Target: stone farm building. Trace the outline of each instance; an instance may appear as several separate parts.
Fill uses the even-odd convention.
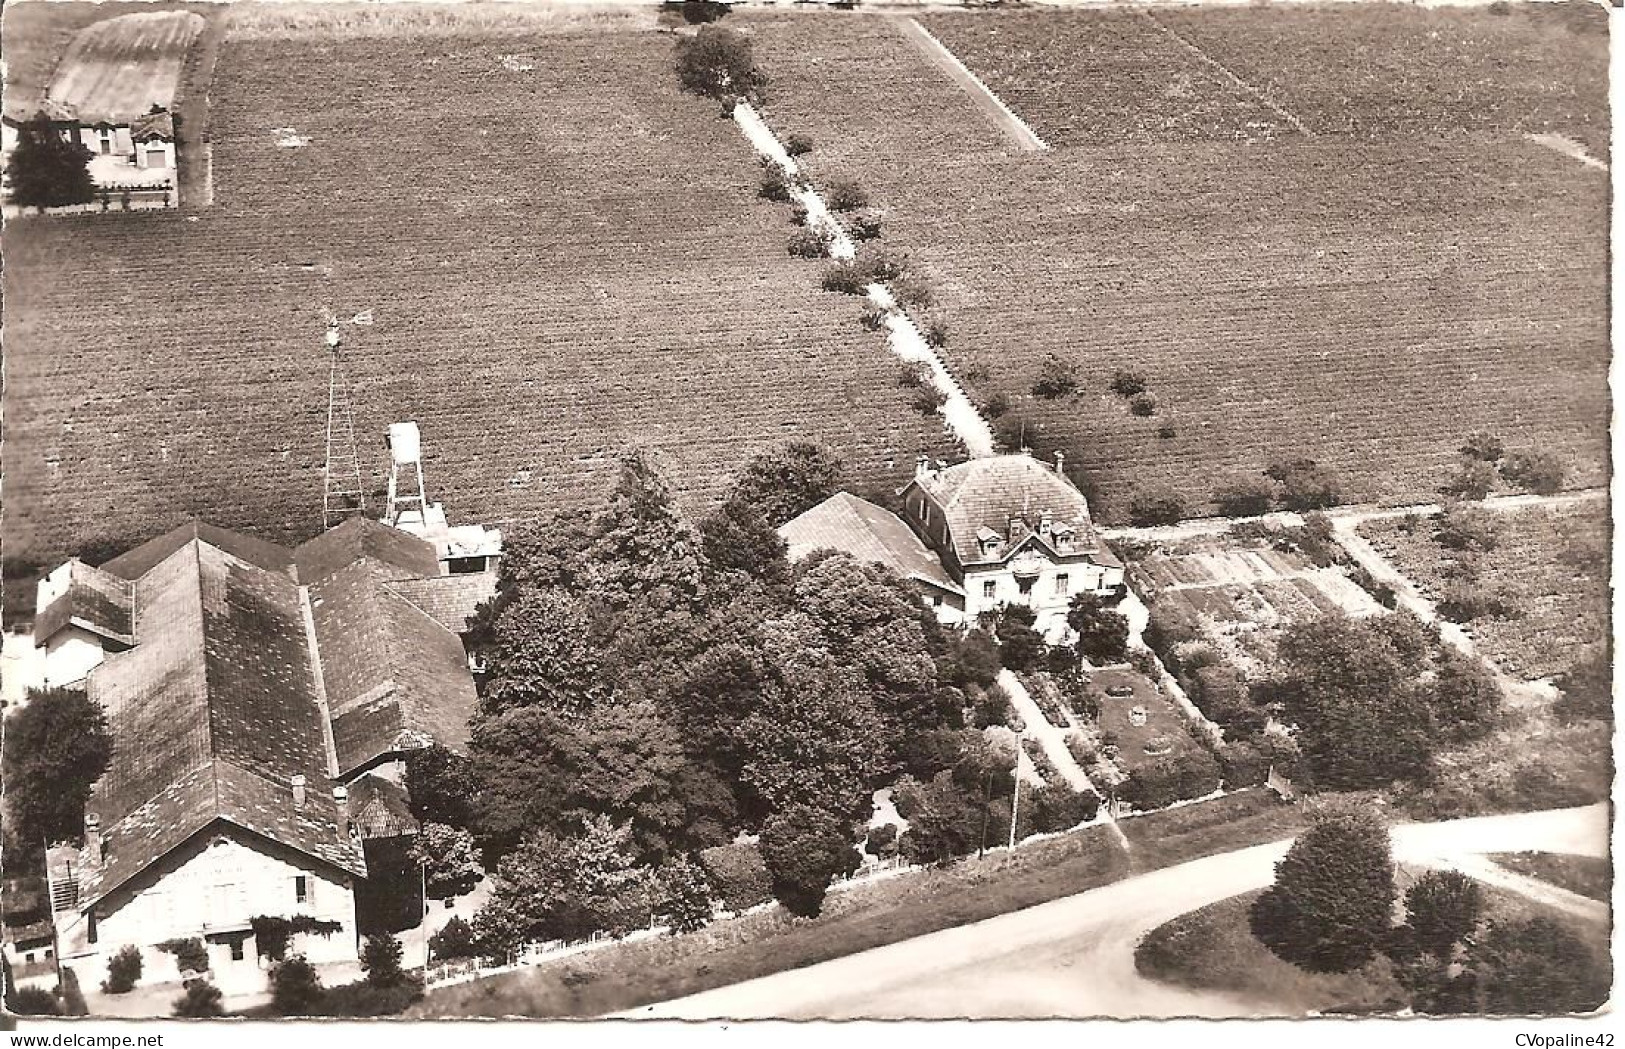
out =
[[[792,561],[818,549],[833,549],[889,567],[914,584],[944,623],[973,623],[983,613],[1008,605],[1029,606],[1037,615],[1037,629],[1053,636],[1065,632],[1065,611],[1078,593],[1122,594],[1124,567],[1099,538],[1091,520],[1086,498],[1063,474],[1059,460],[1053,468],[1025,453],[975,459],[940,469],[922,458],[913,477],[901,491],[902,516],[846,493],[838,493],[781,527]]]
[[[23,85],[9,85],[3,113],[4,152],[9,155],[16,142],[18,125],[43,114],[60,135],[83,145],[91,153],[90,172],[99,190],[152,206],[174,204],[177,136],[174,107],[186,55],[206,25],[201,14],[172,11],[128,14],[98,21],[78,32],[61,60],[43,96]]]
[[[115,752],[87,807],[85,845],[51,849],[52,891],[64,955],[87,987],[101,980],[107,957],[126,943],[143,949],[146,981],[179,978],[175,959],[155,946],[173,939],[202,939],[207,945],[212,980],[227,993],[253,993],[264,988],[250,923],[257,916],[314,919],[331,931],[295,937],[294,947],[316,963],[353,962],[357,955],[356,890],[367,874],[362,828],[377,825],[379,798],[395,794],[404,753],[434,742],[460,750],[477,697],[460,635],[477,605],[494,591],[494,573],[446,575],[433,543],[388,525],[356,516],[292,550],[203,524],[186,524],[96,568],[71,560],[41,582],[35,632],[54,684],[82,683],[107,714]]]

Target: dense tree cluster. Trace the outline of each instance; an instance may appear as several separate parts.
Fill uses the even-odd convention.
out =
[[[950,640],[907,583],[881,568],[826,551],[788,565],[776,527],[834,492],[840,467],[816,446],[792,445],[751,461],[715,510],[695,525],[678,513],[660,477],[641,457],[629,456],[606,506],[585,520],[560,518],[522,530],[509,541],[496,597],[479,611],[470,633],[486,661],[467,762],[431,749],[408,765],[415,814],[435,828],[426,857],[462,871],[460,828],[469,832],[493,878],[493,898],[474,923],[484,946],[495,953],[529,942],[646,926],[654,913],[689,929],[708,918],[712,899],[727,907],[751,906],[750,869],[792,912],[816,915],[830,879],[854,869],[872,791],[906,773],[925,781],[963,760],[965,689],[998,673],[1001,649],[989,640]],[[734,844],[741,834],[760,836],[754,845]]]
[[[53,128],[48,118],[41,114],[18,127],[18,139],[6,162],[5,172],[10,202],[24,208],[33,207],[41,209],[88,203],[95,196],[95,184],[89,170],[90,151],[75,139],[70,141]]]
[[[1277,956],[1302,968],[1318,972],[1345,972],[1369,961],[1388,940],[1391,912],[1396,892],[1387,828],[1370,813],[1350,811],[1325,814],[1295,842],[1276,868],[1276,882],[1255,901],[1249,918],[1253,934]]]
[[[80,840],[91,787],[107,768],[114,747],[103,710],[80,689],[48,689],[33,691],[24,705],[7,718],[4,736],[3,771],[6,788],[9,844],[16,843],[19,853],[51,843]]]

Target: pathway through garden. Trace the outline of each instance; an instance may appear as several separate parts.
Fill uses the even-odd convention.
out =
[[[1019,150],[1042,151],[1049,148],[1027,123],[1018,116],[944,45],[913,17],[895,17],[891,20],[913,44],[967,94],[972,101],[1011,141]]]

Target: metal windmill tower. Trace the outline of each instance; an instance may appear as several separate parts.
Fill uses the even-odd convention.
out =
[[[326,343],[330,357],[329,391],[325,447],[323,514],[323,528],[330,528],[352,514],[365,514],[365,499],[357,450],[353,416],[340,347],[342,342],[338,320],[329,315]]]

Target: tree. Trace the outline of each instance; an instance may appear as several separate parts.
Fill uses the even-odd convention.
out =
[[[956,782],[951,772],[943,770],[924,783],[906,777],[895,787],[894,798],[899,813],[910,823],[904,844],[908,861],[918,864],[946,864],[956,858],[978,850],[983,814],[978,803],[981,797],[970,794]]]
[[[1395,891],[1393,866],[1387,829],[1368,812],[1349,811],[1323,816],[1293,844],[1276,868],[1276,882],[1255,901],[1249,918],[1253,934],[1281,959],[1313,972],[1346,972],[1367,962],[1387,937]]]
[[[1496,727],[1503,708],[1503,693],[1495,677],[1481,661],[1450,647],[1441,647],[1437,659],[1437,673],[1424,692],[1441,738],[1451,743],[1462,743],[1483,738]]]
[[[62,1016],[62,1006],[56,996],[43,988],[34,986],[26,986],[13,989],[6,999],[6,1004],[10,1011],[18,1015],[31,1016]]]
[[[271,969],[272,1009],[280,1016],[314,1016],[323,998],[323,988],[313,966],[301,955],[293,955]]]
[[[794,804],[769,816],[761,831],[760,846],[766,867],[770,875],[773,895],[790,913],[804,917],[816,917],[820,912],[829,885],[835,877],[850,873],[857,868],[860,858],[851,835],[849,823],[825,811],[800,804]]]
[[[733,571],[770,583],[784,583],[790,575],[786,543],[758,506],[744,501],[727,500],[700,522],[700,534],[707,567],[713,573]]]
[[[1613,718],[1612,691],[1613,668],[1607,645],[1599,645],[1588,650],[1569,670],[1558,677],[1555,683],[1561,693],[1553,709],[1566,723],[1589,719],[1609,721]]]
[[[1232,474],[1222,480],[1215,489],[1213,498],[1220,515],[1234,517],[1257,516],[1268,512],[1275,497],[1276,487],[1266,479],[1252,474]]]
[[[1551,495],[1561,490],[1565,476],[1565,470],[1561,461],[1552,453],[1530,450],[1509,453],[1501,462],[1501,473],[1508,483],[1539,494]]]
[[[179,1018],[198,1019],[219,1017],[224,1015],[221,991],[207,980],[193,980],[186,982],[183,994],[175,999],[172,1006],[172,1015]]]
[[[8,811],[16,836],[28,842],[78,841],[82,835],[86,804],[93,784],[107,768],[113,745],[102,709],[80,689],[45,689],[31,692],[28,703],[7,718],[4,740],[3,768]]]
[[[1464,940],[1476,927],[1484,906],[1483,890],[1479,883],[1456,871],[1427,871],[1406,891],[1405,900],[1409,926],[1418,947],[1448,961],[1456,944]]]
[[[1139,490],[1133,496],[1130,503],[1130,522],[1137,527],[1145,527],[1174,524],[1184,518],[1186,510],[1182,497],[1170,488],[1158,486]]]
[[[704,849],[699,855],[699,860],[708,877],[708,882],[717,893],[723,906],[734,912],[742,911],[772,899],[772,882],[759,847],[753,844],[738,843]]]
[[[471,802],[479,786],[472,760],[437,743],[427,747],[409,751],[405,760],[404,784],[408,793],[408,805],[413,817],[423,824],[439,824],[455,828],[467,828],[472,822]]]
[[[779,448],[753,456],[736,475],[725,502],[755,506],[770,525],[777,528],[834,495],[841,489],[843,467],[839,458],[824,446],[807,442],[790,442]]]
[[[702,868],[686,856],[679,856],[669,861],[655,873],[658,887],[658,907],[674,932],[692,932],[704,927],[712,919],[712,906],[710,885]]]
[[[1005,667],[1018,671],[1038,670],[1044,659],[1046,647],[1043,637],[1034,627],[1036,616],[1032,609],[1023,605],[1011,605],[1000,609],[996,618],[994,634],[999,643],[1001,661]]]
[[[1609,968],[1577,935],[1559,921],[1543,916],[1516,920],[1492,921],[1487,930],[1470,941],[1462,964],[1470,985],[1475,1011],[1490,1014],[1551,1014],[1589,1012],[1602,1007],[1611,992]]]
[[[619,478],[607,504],[595,514],[588,531],[592,539],[585,550],[578,576],[594,602],[601,602],[619,613],[634,606],[645,612],[693,611],[700,606],[703,586],[702,543],[699,533],[678,514],[669,489],[650,460],[641,453],[627,453],[621,457]]]
[[[1483,500],[1497,485],[1499,478],[1495,465],[1478,458],[1466,458],[1459,466],[1456,472],[1441,489],[1447,495],[1468,500]]]
[[[69,141],[55,130],[48,119],[42,114],[19,126],[16,145],[6,163],[5,174],[10,187],[10,201],[22,208],[35,207],[41,209],[89,203],[95,196],[95,184],[88,167],[92,153],[76,140]]]
[[[393,936],[388,934],[374,934],[366,937],[361,954],[360,964],[368,983],[375,987],[393,987],[403,980],[402,962],[403,952],[402,944]]]
[[[474,957],[478,954],[479,946],[473,927],[465,920],[459,916],[453,916],[440,930],[432,935],[429,940],[429,950],[433,959],[450,960]]]
[[[1505,450],[1502,442],[1497,436],[1481,431],[1470,434],[1460,449],[1461,455],[1466,458],[1494,464],[1503,457]]]
[[[1038,375],[1033,384],[1032,391],[1035,395],[1048,399],[1055,399],[1075,393],[1079,386],[1079,381],[1076,364],[1062,359],[1054,353],[1047,353],[1041,363]]]
[[[140,949],[133,945],[125,945],[113,954],[108,963],[106,979],[102,983],[103,992],[109,994],[122,994],[131,991],[139,980],[143,970],[143,962]]]
[[[1335,474],[1331,469],[1310,459],[1302,458],[1279,462],[1264,470],[1265,476],[1281,484],[1281,501],[1287,509],[1298,511],[1318,510],[1333,506],[1341,501],[1340,487]]]
[[[497,714],[517,707],[537,707],[571,716],[581,716],[609,698],[611,691],[603,665],[603,652],[596,639],[597,627],[586,602],[578,595],[559,590],[523,588],[504,601],[490,622],[488,638],[478,646],[486,661],[487,671],[478,681],[482,713]]]
[[[534,832],[500,863],[489,902],[475,916],[475,927],[481,942],[498,951],[513,951],[527,943],[558,939],[573,940],[601,930],[618,936],[648,923],[652,893],[649,871],[636,861],[630,827],[613,823],[607,816],[585,820],[576,836],[560,837],[544,830]]]
[[[1121,662],[1126,659],[1129,625],[1125,616],[1108,606],[1104,599],[1093,593],[1080,593],[1071,600],[1067,616],[1068,625],[1078,634],[1076,648],[1080,655],[1097,665]]]
[[[743,34],[709,24],[701,27],[695,37],[679,39],[676,54],[676,69],[679,83],[683,90],[720,101],[727,106],[740,101],[760,102],[765,94],[767,76],[754,65],[751,39]]]
[[[1221,773],[1217,760],[1207,751],[1198,749],[1179,752],[1158,758],[1134,768],[1117,792],[1118,798],[1134,809],[1145,811],[1163,808],[1175,802],[1205,796],[1220,787]]]
[[[1331,790],[1378,789],[1394,781],[1423,779],[1431,772],[1434,725],[1425,687],[1417,681],[1419,671],[1411,655],[1388,631],[1396,629],[1387,616],[1362,621],[1336,613],[1294,623],[1283,631],[1277,646],[1280,667],[1270,689],[1286,717],[1298,726],[1298,741],[1316,784]]]
[[[424,823],[411,846],[411,859],[423,868],[426,892],[429,898],[443,900],[470,893],[483,875],[475,854],[473,836],[468,831],[442,824]]]

